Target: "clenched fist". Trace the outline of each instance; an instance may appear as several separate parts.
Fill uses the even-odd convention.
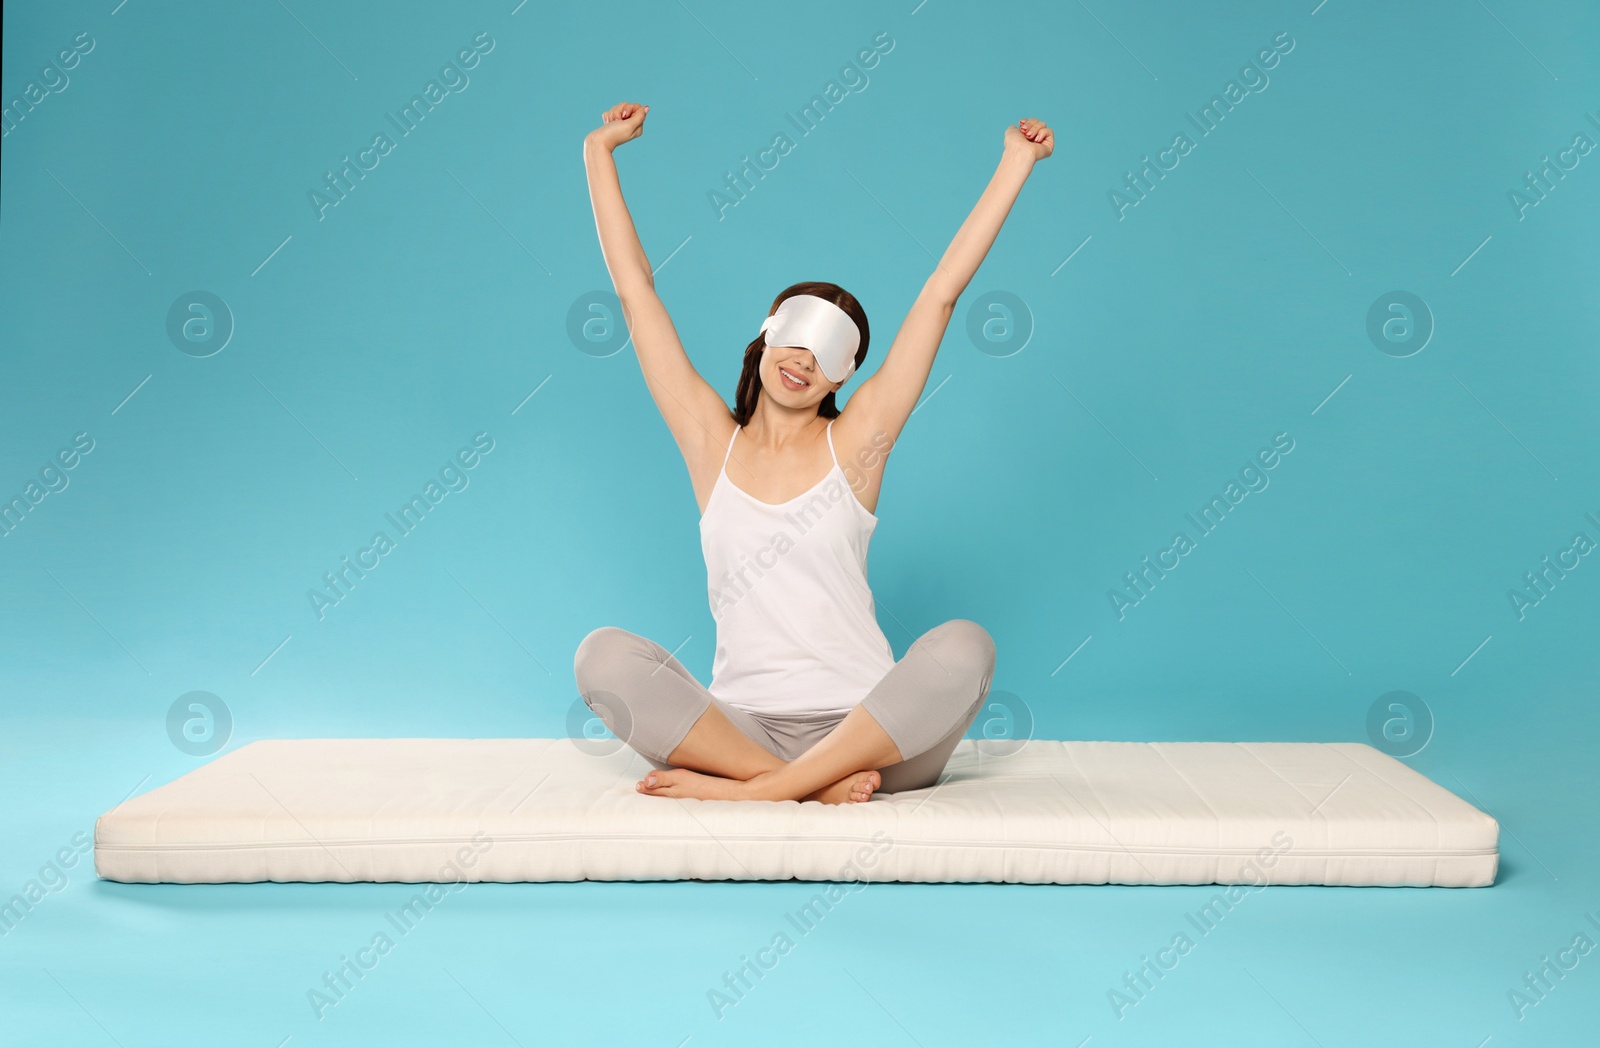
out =
[[[602,113],[602,125],[588,133],[586,141],[594,142],[612,151],[618,146],[637,137],[642,133],[644,120],[649,110],[648,106],[630,102],[621,102]]]

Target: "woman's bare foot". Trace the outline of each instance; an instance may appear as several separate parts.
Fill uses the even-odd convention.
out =
[[[690,798],[727,800],[742,799],[744,795],[740,791],[745,785],[745,781],[706,774],[683,768],[653,770],[636,783],[636,791],[651,796],[686,797]]]
[[[881,777],[878,771],[869,769],[852,773],[803,799],[808,800],[816,800],[826,804],[857,803],[869,801],[875,791],[881,784]]]
[[[706,774],[683,768],[653,770],[636,783],[636,791],[646,795],[725,800],[751,799],[747,781]],[[878,771],[869,769],[852,773],[804,798],[829,804],[858,803],[869,801],[881,784],[881,776]]]

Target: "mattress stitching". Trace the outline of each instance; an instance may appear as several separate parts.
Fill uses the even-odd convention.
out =
[[[1406,791],[1396,786],[1394,788],[1404,796],[1420,807],[1429,814],[1434,823],[1435,829],[1435,838],[1436,844],[1440,842],[1441,834],[1439,819],[1433,813],[1430,807],[1413,797]],[[1439,861],[1436,857],[1434,860],[1434,870],[1431,879],[1436,883],[1439,878],[1438,873]],[[1352,763],[1356,763],[1349,755],[1342,750],[1334,750],[1342,757]],[[1494,849],[1494,853],[1498,856],[1498,841]],[[1461,803],[1467,803],[1463,799]],[[1376,776],[1376,772],[1372,773]],[[1387,782],[1388,780],[1380,780]],[[1427,780],[1431,782],[1433,780]],[[1443,787],[1438,787],[1442,789]]]
[[[1089,790],[1092,799],[1099,808],[1102,815],[1109,815],[1096,790],[1089,776],[1083,775],[1079,761],[1070,748],[1072,744],[1063,742],[1062,753],[1069,759],[1069,770],[1079,774],[1079,782]],[[1104,824],[1055,773],[1047,768],[1046,771],[1057,784],[1085,813],[1089,814],[1114,842],[1120,843]]]
[[[1166,846],[1129,848],[1121,844],[1065,843],[1041,841],[981,841],[965,838],[958,840],[895,840],[895,847],[908,846],[1003,851],[1013,848],[1138,852],[1149,855],[1251,855],[1260,850],[1255,847],[1231,849]],[[439,838],[337,841],[285,841],[271,842],[176,844],[98,844],[95,850],[109,852],[149,852],[311,848],[391,846],[411,846],[427,844],[453,845],[470,843],[470,838]],[[1307,857],[1333,857],[1454,858],[1496,854],[1497,848],[1477,848],[1469,849],[1420,851],[1339,849],[1299,850],[1296,855]],[[685,843],[685,838],[665,835],[602,836],[593,834],[571,834],[567,835],[495,837],[495,843],[559,843],[567,841],[650,842]],[[806,837],[806,843],[841,844],[871,844],[875,837]],[[764,837],[741,837],[740,844],[795,843],[792,835]],[[702,839],[698,843],[719,843]]]
[[[1211,815],[1214,840],[1220,841],[1220,829],[1222,822],[1216,811],[1190,780],[1173,764],[1160,747],[1162,743],[1153,743],[1146,743],[1183,782]],[[1220,844],[1214,850],[1220,851]]]
[[[1293,789],[1297,795],[1309,805],[1311,801],[1295,784],[1291,782],[1276,769],[1262,758],[1252,747],[1252,743],[1234,743],[1241,749],[1248,754],[1271,773]],[[1309,814],[1320,815],[1320,805],[1315,805]]]
[[[1138,862],[1137,856],[1123,843],[1116,836],[1094,812],[1078,798],[1066,784],[1052,771],[1046,771],[1057,784],[1085,813],[1089,815],[1106,834],[1120,849]],[[1070,769],[1079,773],[1079,781],[1089,790],[1092,799],[1100,809],[1102,815],[1110,816],[1094,787],[1090,776],[1082,774],[1080,765],[1076,757],[1071,751],[1071,743],[1062,742],[1062,752],[1070,762]],[[1084,846],[1086,850],[1103,850],[1095,845]],[[1147,868],[1146,873],[1156,876]]]
[[[1407,800],[1427,814],[1434,825],[1436,845],[1442,845],[1441,823],[1438,817],[1433,811],[1431,807],[1405,789],[1381,775],[1373,768],[1364,766],[1355,760],[1340,747],[1335,746],[1333,751],[1352,765],[1359,769],[1364,770],[1390,787]],[[1455,799],[1475,811],[1479,810],[1460,798]],[[1398,762],[1397,758],[1390,757],[1389,759]]]

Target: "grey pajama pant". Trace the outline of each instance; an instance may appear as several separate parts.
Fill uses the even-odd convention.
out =
[[[752,714],[735,708],[712,695],[680,662],[658,643],[620,628],[609,626],[595,629],[582,640],[575,654],[574,671],[580,695],[612,732],[659,770],[672,767],[666,760],[709,706],[715,705],[746,736],[785,761],[794,760],[832,730],[847,714],[785,715]],[[903,760],[880,769],[882,794],[919,789],[935,784],[956,745],[972,723],[988,691],[996,660],[994,641],[980,624],[954,618],[921,635],[860,703],[896,744]]]

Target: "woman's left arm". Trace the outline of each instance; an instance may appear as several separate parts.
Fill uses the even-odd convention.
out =
[[[959,298],[985,258],[1034,164],[1053,153],[1053,132],[1040,120],[1023,120],[1005,131],[1003,155],[996,172],[924,285],[892,343],[882,365],[850,396],[841,415],[853,414],[852,423],[862,425],[862,432],[885,435],[890,442],[896,440],[925,386],[937,352]]]

